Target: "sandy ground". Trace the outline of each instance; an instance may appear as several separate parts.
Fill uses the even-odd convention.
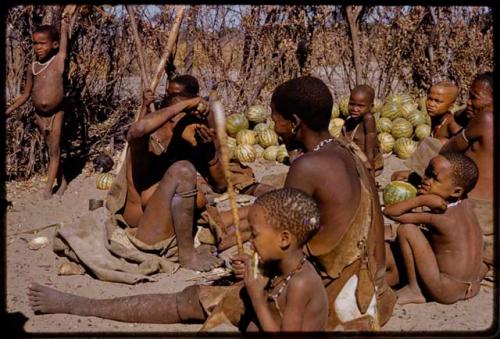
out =
[[[185,280],[198,276],[196,272],[183,269],[168,277],[163,274],[153,275],[159,281],[132,285],[105,282],[97,280],[87,274],[72,276],[58,276],[58,267],[68,259],[56,255],[52,250],[52,239],[55,231],[54,227],[43,230],[36,234],[15,235],[15,233],[57,223],[71,224],[89,212],[99,220],[106,218],[106,210],[102,208],[88,212],[88,199],[104,199],[106,192],[96,189],[96,175],[88,175],[84,172],[71,182],[66,194],[62,197],[56,196],[47,201],[42,200],[40,188],[44,185],[39,176],[27,182],[7,182],[7,198],[13,205],[7,211],[6,250],[6,309],[9,314],[8,321],[10,328],[22,329],[29,333],[63,334],[78,333],[112,332],[118,334],[125,332],[136,332],[144,334],[155,332],[166,334],[180,332],[197,332],[201,325],[186,324],[163,325],[126,323],[96,318],[57,314],[53,315],[35,315],[30,308],[26,294],[28,284],[33,281],[49,285],[66,292],[70,292],[93,298],[103,298],[145,293],[167,293],[179,291],[193,283]],[[494,314],[494,292],[491,286],[482,286],[479,294],[474,299],[458,302],[453,305],[441,305],[433,302],[422,305],[396,306],[392,319],[381,329],[396,335],[401,332],[411,335],[411,331],[438,331],[427,335],[441,335],[445,331],[485,331],[493,324]],[[258,179],[264,175],[286,171],[287,167],[274,163],[267,162],[254,165]],[[383,186],[386,182],[389,175],[393,171],[404,167],[399,159],[392,156],[387,159],[384,173],[379,180]],[[36,236],[47,236],[51,241],[49,245],[38,250],[30,250],[26,243]],[[236,331],[231,327],[222,327],[217,331]]]

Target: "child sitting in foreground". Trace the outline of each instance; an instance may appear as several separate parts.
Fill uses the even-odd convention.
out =
[[[352,89],[350,96],[348,107],[349,115],[342,130],[342,134],[347,140],[352,141],[363,151],[367,158],[368,162],[368,167],[372,175],[379,175],[383,168],[383,158],[378,146],[375,119],[371,112],[375,94],[373,89],[367,85],[358,85]]]
[[[314,200],[300,190],[288,188],[268,192],[258,197],[249,212],[248,219],[252,234],[252,243],[263,265],[264,276],[253,274],[250,257],[246,255],[232,258],[237,277],[243,278],[252,305],[257,318],[257,325],[259,329],[266,332],[277,331],[321,331],[325,329],[328,315],[328,298],[320,277],[313,266],[307,259],[302,250],[303,246],[308,240],[319,228],[319,212],[318,207]]]
[[[76,9],[75,5],[65,6],[61,22],[61,35],[55,27],[48,25],[38,27],[33,34],[33,42],[36,61],[27,65],[26,80],[24,91],[6,111],[7,115],[25,103],[31,97],[35,112],[36,122],[47,144],[49,151],[49,161],[47,185],[43,191],[43,199],[51,198],[54,181],[57,179],[58,188],[57,193],[61,196],[67,188],[67,184],[60,166],[60,141],[64,112],[64,95],[63,80],[64,66],[67,53],[69,23],[72,15]]]
[[[460,153],[443,153],[431,159],[419,188],[417,197],[385,207],[384,214],[388,217],[403,224],[398,228],[397,234],[399,245],[407,272],[408,284],[397,292],[399,304],[416,303],[426,303],[426,295],[432,300],[445,304],[450,304],[459,300],[473,297],[478,293],[481,281],[487,271],[482,263],[482,233],[467,194],[476,184],[478,176],[477,166],[470,158]],[[411,212],[414,208],[426,207],[431,210],[427,212]]]

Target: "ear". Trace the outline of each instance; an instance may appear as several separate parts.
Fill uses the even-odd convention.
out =
[[[285,230],[280,232],[279,244],[281,249],[287,249],[290,245],[292,240],[292,236],[290,232],[287,230]]]
[[[59,48],[59,42],[57,41],[53,41],[52,43],[53,49]]]
[[[292,117],[292,125],[296,131],[299,127],[301,123],[301,119],[295,114],[293,114]]]
[[[464,188],[460,186],[455,186],[454,190],[453,188],[453,192],[450,196],[458,199],[462,197],[464,190]]]

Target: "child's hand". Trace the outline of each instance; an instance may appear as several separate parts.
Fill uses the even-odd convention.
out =
[[[268,282],[268,278],[265,277],[260,274],[254,276],[253,268],[252,267],[250,257],[245,262],[245,270],[244,281],[247,291],[249,295],[252,300],[264,300],[266,296],[265,290],[264,289]]]
[[[146,107],[150,105],[154,100],[154,94],[152,90],[151,89],[147,89],[143,91],[143,103]]]
[[[439,196],[435,194],[425,194],[421,196],[421,197],[423,205],[427,206],[428,207],[432,210],[439,213],[443,213],[445,212],[447,208],[447,204],[445,200]]]
[[[231,264],[233,268],[236,277],[240,279],[244,279],[245,277],[246,266],[246,262],[250,263],[251,261],[251,257],[247,254],[246,253],[242,255],[236,255],[232,257],[231,258]]]

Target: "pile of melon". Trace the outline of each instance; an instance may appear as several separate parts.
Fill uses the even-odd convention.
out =
[[[376,119],[377,137],[381,151],[386,154],[395,153],[399,158],[406,159],[410,157],[417,148],[418,141],[430,135],[431,131],[431,121],[425,107],[425,98],[418,103],[410,96],[406,94],[399,94],[395,95],[389,95],[383,102],[379,99],[375,99],[372,111]],[[338,105],[334,105],[331,118],[329,132],[337,138],[342,127],[335,127],[340,125],[339,116],[347,117],[349,115],[348,108],[349,96],[345,96],[340,100]]]
[[[274,124],[271,119],[267,108],[262,105],[255,105],[248,108],[245,114],[239,113],[229,115],[226,119],[226,129],[228,136],[227,145],[229,150],[230,158],[235,159],[243,163],[248,163],[253,162],[259,159],[282,162],[288,157],[288,153],[284,144],[279,144],[279,138],[274,129]]]

